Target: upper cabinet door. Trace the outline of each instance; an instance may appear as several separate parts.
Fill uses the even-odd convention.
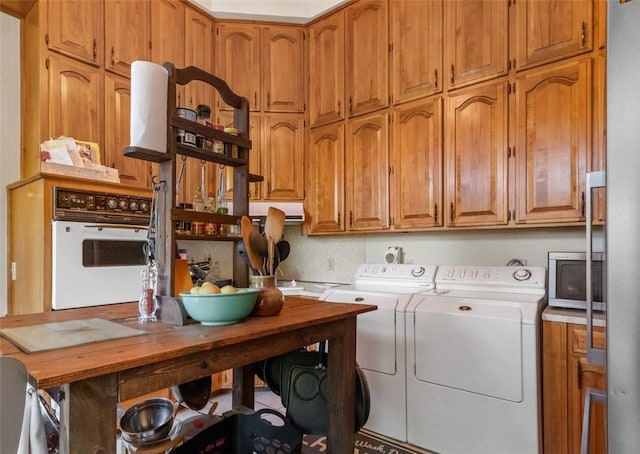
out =
[[[102,90],[100,73],[98,69],[66,57],[51,53],[47,59],[49,96],[48,129],[46,137],[70,136],[77,140],[102,143],[103,126],[101,96]]]
[[[213,21],[207,16],[191,8],[186,8],[185,13],[185,66],[195,66],[207,72],[213,73]],[[201,104],[210,106],[213,110],[215,90],[212,86],[200,81],[194,81],[184,86],[185,96],[183,105],[195,109]]]
[[[508,2],[495,0],[468,0],[464,1],[445,1],[445,63],[447,67],[447,80],[450,88],[455,88],[507,74],[508,68]]]
[[[264,27],[262,33],[262,53],[263,63],[262,68],[263,72],[262,85],[262,105],[265,111],[276,112],[303,112],[305,105],[305,91],[304,82],[305,78],[304,49],[304,29],[297,27]]]
[[[130,81],[123,77],[111,74],[105,74],[105,87],[104,92],[105,114],[104,130],[105,138],[102,160],[104,165],[118,169],[120,182],[127,185],[144,187],[148,187],[149,169],[149,163],[142,160],[124,156],[123,149],[130,145],[130,114],[131,98]]]
[[[389,103],[388,69],[389,49],[388,18],[388,2],[384,0],[363,0],[346,9],[347,67],[347,77],[348,111],[350,117],[359,115],[386,107]]]
[[[129,1],[121,0],[110,0],[105,2],[105,69],[126,76],[130,76],[131,64],[134,60],[149,60],[151,52],[150,13],[150,4],[148,0]]]
[[[217,76],[224,80],[236,94],[246,97],[249,101],[251,110],[261,110],[260,80],[261,76],[260,67],[260,27],[250,24],[233,24],[220,24],[217,28],[217,39],[218,45],[217,60]],[[230,109],[227,105],[220,100],[219,108]]]
[[[178,68],[184,67],[185,35],[185,9],[184,4],[179,0],[153,0],[151,3],[151,61],[160,64],[167,62],[171,62]],[[167,33],[168,29],[173,32]]]
[[[47,0],[48,12],[48,28],[47,41],[49,49],[71,56],[99,67],[104,61],[104,45],[103,32],[104,4],[102,0],[93,1],[79,0]]]
[[[309,143],[305,163],[308,174],[306,190],[305,207],[308,211],[309,218],[305,225],[309,233],[331,233],[344,232],[345,228],[344,203],[344,131],[345,127],[343,121],[310,130]]]
[[[264,199],[287,200],[304,200],[304,194],[304,119],[302,115],[296,114],[264,114],[264,127],[262,161],[265,190]]]
[[[385,230],[389,228],[389,164],[388,141],[389,113],[376,113],[347,122],[346,135],[346,149],[345,170],[346,174],[345,189],[345,196],[346,208],[349,216],[346,222],[348,231],[362,231]]]
[[[516,154],[517,176],[516,185],[517,197],[517,223],[568,222],[579,222],[584,220],[585,174],[588,170],[588,160],[591,155],[591,59],[587,58],[561,64],[543,71],[532,72],[517,79],[516,96]]]
[[[443,46],[442,42],[443,24],[443,0],[403,0],[390,2],[391,47],[392,51],[391,77],[393,101],[396,104],[426,96],[442,90],[442,62]]]
[[[442,204],[442,156],[443,150],[442,127],[443,102],[441,97],[433,97],[426,100],[419,100],[396,107],[393,113],[393,132],[391,146],[391,200],[393,229],[406,229],[432,227],[443,225]]]
[[[464,90],[449,96],[445,154],[446,160],[447,193],[446,207],[448,214],[446,221],[448,226],[473,226],[506,224],[508,220],[507,211],[507,143],[508,131],[507,108],[507,80]]]
[[[339,11],[309,27],[309,111],[311,127],[329,123],[345,118],[345,104],[344,100],[345,92],[345,50],[344,11]]]
[[[516,14],[516,69],[521,69],[533,66],[590,51],[593,45],[593,5],[592,0],[572,0],[570,1],[521,1],[515,2]]]

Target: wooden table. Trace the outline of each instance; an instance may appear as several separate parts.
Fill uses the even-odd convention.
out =
[[[63,394],[61,402],[60,453],[116,453],[117,402],[129,399],[231,368],[234,372],[233,407],[243,405],[253,409],[254,397],[252,364],[259,360],[324,340],[329,340],[328,379],[329,396],[328,453],[353,453],[354,439],[356,318],[358,314],[374,310],[376,306],[320,302],[314,299],[288,296],[282,311],[277,317],[250,317],[235,325],[221,326],[205,326],[198,324],[178,326],[161,323],[141,324],[137,323],[137,304],[129,303],[0,318],[0,328],[24,326],[52,322],[99,317],[150,331],[145,335],[43,352],[27,354],[5,339],[0,337],[0,355],[16,357],[25,364],[32,384],[40,389],[60,386]]]

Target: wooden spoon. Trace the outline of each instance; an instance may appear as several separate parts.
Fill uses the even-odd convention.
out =
[[[284,232],[285,218],[285,213],[282,211],[274,207],[269,207],[268,209],[266,221],[265,222],[264,235],[268,240],[270,236],[274,242],[276,244],[280,241],[282,237]]]
[[[241,221],[241,231],[246,251],[250,262],[252,267],[260,274],[262,274],[261,267],[262,260],[260,256],[252,249],[250,241],[250,237],[252,232],[256,232],[251,221],[247,216],[242,216]]]

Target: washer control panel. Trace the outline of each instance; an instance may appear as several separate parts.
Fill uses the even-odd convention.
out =
[[[436,287],[440,289],[481,289],[485,291],[523,291],[532,290],[537,291],[546,289],[546,275],[544,267],[514,266],[476,266],[442,265],[438,269],[436,277]]]
[[[433,288],[437,269],[437,265],[397,264],[364,264],[359,266],[355,276],[355,284],[359,283],[402,286],[419,287],[427,289]]]

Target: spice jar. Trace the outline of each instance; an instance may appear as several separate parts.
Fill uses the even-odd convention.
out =
[[[238,157],[238,150],[237,146],[230,143],[224,143],[224,154],[229,157],[236,158]],[[224,132],[231,135],[236,136],[238,135],[238,130],[232,127],[224,128]]]
[[[284,304],[284,296],[280,289],[276,286],[276,279],[274,275],[260,276],[250,275],[250,287],[259,289],[257,300],[251,315],[258,316],[273,316],[278,314],[281,310]]]

